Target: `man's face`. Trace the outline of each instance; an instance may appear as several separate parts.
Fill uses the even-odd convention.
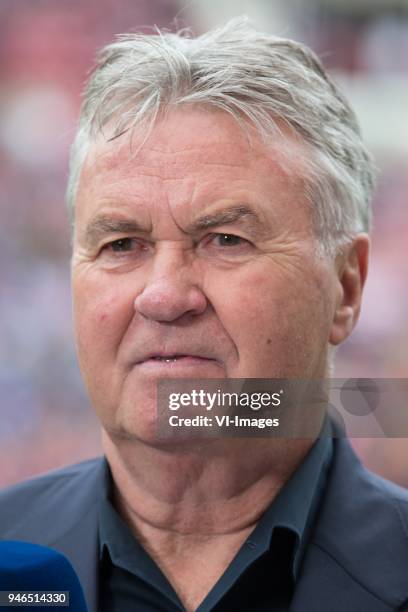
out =
[[[80,366],[93,403],[106,429],[153,441],[156,411],[155,392],[157,378],[324,377],[339,280],[333,262],[316,256],[316,242],[299,172],[304,154],[298,142],[278,139],[269,148],[253,134],[251,144],[237,123],[225,113],[195,109],[173,111],[153,132],[136,156],[130,153],[128,138],[93,145],[86,161],[78,190],[72,271],[76,335]],[[138,150],[137,133],[132,148]]]

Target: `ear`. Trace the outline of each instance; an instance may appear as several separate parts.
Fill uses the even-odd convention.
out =
[[[360,311],[364,284],[367,276],[370,241],[367,234],[361,233],[354,238],[353,242],[345,247],[336,259],[337,278],[336,299],[334,315],[329,338],[329,342],[333,345],[337,345],[344,341],[350,334],[354,327],[358,319]]]

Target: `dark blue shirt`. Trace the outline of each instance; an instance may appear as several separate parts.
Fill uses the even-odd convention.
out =
[[[300,466],[265,512],[226,570],[199,606],[196,612],[249,612],[284,611],[288,610],[305,551],[322,496],[332,455],[332,439],[325,436],[318,439]],[[107,467],[106,488],[100,500],[99,524],[100,532],[100,610],[104,612],[152,611],[181,612],[184,608],[172,586],[157,565],[133,535],[130,529],[114,508],[110,500],[112,485],[111,476]]]

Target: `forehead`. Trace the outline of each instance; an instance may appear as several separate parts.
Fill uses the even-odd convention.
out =
[[[77,207],[84,206],[84,200],[88,210],[119,195],[126,201],[147,198],[148,202],[160,199],[162,193],[172,205],[171,197],[176,202],[197,202],[202,199],[206,205],[210,200],[222,198],[233,190],[253,191],[275,197],[278,191],[281,197],[293,197],[293,190],[301,189],[301,180],[305,157],[304,145],[282,128],[271,138],[271,142],[265,143],[253,127],[248,124],[246,130],[232,117],[225,112],[198,108],[180,108],[171,112],[153,128],[147,140],[139,128],[111,142],[99,138],[91,146],[83,167],[77,199]]]
[[[86,171],[111,172],[118,168],[118,161],[122,171],[128,170],[131,175],[135,162],[141,166],[149,164],[154,168],[165,169],[170,178],[177,165],[182,167],[187,157],[191,162],[209,164],[218,162],[223,166],[252,166],[255,161],[258,166],[272,167],[288,176],[292,174],[295,167],[299,170],[299,163],[304,161],[305,152],[302,143],[282,125],[277,124],[277,130],[267,143],[263,142],[256,130],[243,120],[242,124],[227,113],[218,109],[192,108],[177,108],[155,125],[149,137],[145,139],[145,130],[137,127],[125,136],[109,142],[101,138],[92,144],[84,164]]]

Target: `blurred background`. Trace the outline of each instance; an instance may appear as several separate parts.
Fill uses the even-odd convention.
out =
[[[0,0],[0,454],[0,486],[13,483],[35,474],[101,453],[98,427],[82,386],[75,357],[71,322],[69,276],[70,241],[64,206],[64,198],[69,146],[73,138],[83,84],[94,60],[96,50],[120,33],[156,25],[174,30],[189,25],[197,34],[237,14],[247,14],[265,31],[302,40],[313,48],[342,85],[358,113],[366,141],[374,154],[381,174],[375,201],[375,222],[371,267],[361,320],[350,340],[338,351],[337,377],[362,377],[405,378],[408,374],[408,272],[408,0],[397,0],[178,0]],[[408,487],[408,439],[369,439],[352,441],[361,457],[372,470]]]

